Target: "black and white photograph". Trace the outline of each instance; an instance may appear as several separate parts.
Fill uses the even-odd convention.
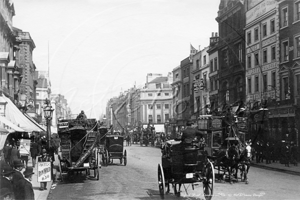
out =
[[[0,0],[0,200],[162,200],[296,200],[300,198],[300,147],[300,0]]]

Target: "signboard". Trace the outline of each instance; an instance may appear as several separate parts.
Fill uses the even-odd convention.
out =
[[[222,126],[222,120],[220,119],[213,119],[212,122],[211,126],[213,127],[211,128],[221,128]]]
[[[51,181],[51,162],[39,162],[37,164],[37,168],[38,172],[37,174],[38,178],[38,182],[46,182]]]
[[[253,8],[249,10],[246,14],[246,24],[248,24],[254,20],[258,18],[275,8],[277,1],[275,0],[266,0],[264,1],[263,1],[259,4]]]
[[[69,123],[67,122],[59,122],[58,125],[59,130],[60,129],[64,128],[68,128],[69,127]]]
[[[21,157],[22,156],[29,156],[30,152],[30,141],[31,143],[30,139],[21,139],[20,141],[20,145],[19,149]]]

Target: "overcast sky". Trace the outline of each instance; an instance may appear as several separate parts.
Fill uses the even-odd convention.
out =
[[[99,118],[100,114],[104,113],[106,104],[109,99],[134,86],[135,82],[137,86],[146,84],[146,73],[159,73],[166,75],[179,65],[181,60],[189,56],[190,44],[198,49],[208,46],[211,32],[218,32],[218,25],[215,20],[220,0],[14,0],[16,14],[13,19],[13,26],[31,34],[36,46],[33,53],[33,60],[38,70],[48,70],[48,42],[49,44],[49,60],[50,76],[52,87],[52,93],[59,93],[65,96],[73,114],[77,114],[84,109],[88,117]]]

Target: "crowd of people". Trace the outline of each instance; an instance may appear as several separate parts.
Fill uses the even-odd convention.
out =
[[[20,153],[20,138],[9,138],[7,139],[2,151],[0,163],[0,200],[5,199],[29,199],[27,200],[34,199],[34,194],[31,182],[35,167],[37,162],[43,162],[47,161],[51,162],[53,170],[53,165],[55,149],[53,148],[47,148],[46,137],[41,137],[38,141],[34,138],[36,137],[27,138],[25,139],[30,139],[30,151],[28,157],[30,156],[32,160],[32,166],[28,166],[28,158],[24,159]],[[40,182],[40,190],[45,190],[48,182]],[[53,172],[52,175],[53,178]]]
[[[291,163],[293,165],[297,165],[298,155],[297,145],[292,141],[293,142],[287,142],[283,140],[281,143],[269,142],[265,142],[261,140],[256,142],[253,146],[254,150],[253,158],[256,162],[257,163],[261,163],[266,162],[266,164],[270,164],[275,162],[279,162],[284,165],[288,167],[289,167]]]

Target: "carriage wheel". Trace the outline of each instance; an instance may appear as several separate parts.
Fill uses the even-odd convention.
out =
[[[127,164],[127,151],[125,149],[123,157],[124,161],[124,166],[128,165]]]
[[[173,184],[173,187],[175,196],[180,197],[180,184],[175,184],[177,183]]]
[[[106,158],[106,167],[108,165],[110,160],[108,150],[105,150]]]
[[[214,169],[213,165],[209,160],[204,169],[204,171],[203,190],[205,199],[208,200],[212,199],[213,194],[213,190],[215,179]]]
[[[165,189],[165,179],[163,169],[161,165],[162,164],[158,164],[158,181],[159,191],[162,199],[163,197],[164,199]]]

